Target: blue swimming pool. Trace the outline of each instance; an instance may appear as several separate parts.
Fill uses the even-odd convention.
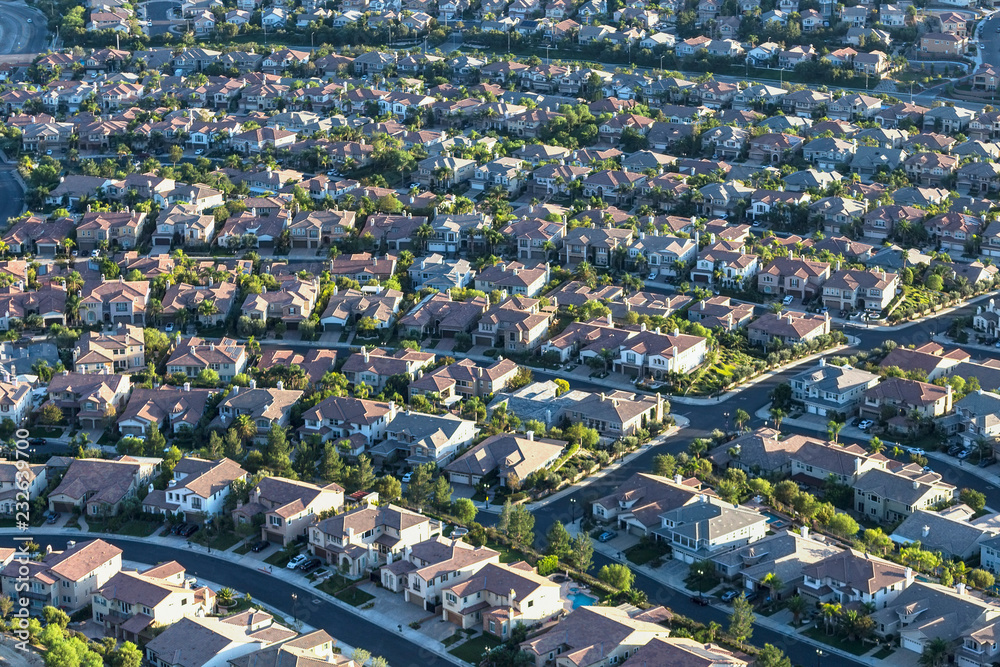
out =
[[[778,523],[786,521],[784,519],[772,513],[768,512],[763,512],[763,515],[767,517],[766,522],[770,524]]]
[[[570,593],[568,596],[572,603],[572,608],[575,609],[582,606],[592,606],[598,602],[598,598],[584,593],[576,592],[574,593]]]

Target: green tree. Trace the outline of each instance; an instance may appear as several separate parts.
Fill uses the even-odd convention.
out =
[[[436,479],[433,484],[432,493],[433,503],[436,508],[443,511],[451,507],[452,496],[453,490],[445,475],[441,474]]]
[[[777,593],[783,588],[784,583],[776,573],[770,572],[761,580],[761,584],[768,588],[771,601],[771,607],[773,608],[777,600]]]
[[[789,612],[793,614],[793,621],[794,625],[798,625],[803,615],[809,608],[809,603],[799,595],[795,595],[787,600],[786,607]]]
[[[922,667],[941,667],[947,662],[950,649],[949,641],[940,637],[930,640],[924,647],[923,651],[918,660],[918,664]]]
[[[47,403],[40,408],[38,421],[45,425],[58,425],[63,419],[63,414],[61,409],[56,405],[52,403]]]
[[[547,545],[546,553],[553,555],[560,559],[565,560],[571,552],[572,537],[560,521],[556,521],[552,525],[546,535]]]
[[[664,477],[672,478],[677,468],[676,458],[670,454],[659,454],[654,457],[652,470],[653,474]]]
[[[431,498],[433,491],[435,465],[432,463],[428,463],[417,466],[414,470],[405,492],[405,498],[409,504],[415,507],[419,510],[427,506]]]
[[[141,667],[143,656],[142,652],[133,642],[127,641],[112,652],[109,660],[111,667]]]
[[[856,535],[860,529],[859,523],[846,513],[836,513],[830,518],[825,527],[832,534],[842,538],[850,538]]]
[[[745,425],[749,423],[750,419],[749,413],[741,408],[740,408],[735,411],[734,416],[734,422],[736,425],[738,430],[743,431]]]
[[[935,291],[942,291],[944,286],[942,277],[935,273],[928,273],[924,281],[925,288]]]
[[[328,482],[338,482],[343,478],[344,465],[337,448],[331,443],[326,443],[324,447],[319,467],[319,475],[322,480]]]
[[[791,661],[782,651],[771,644],[766,644],[757,655],[755,662],[755,667],[792,667]]]
[[[527,508],[522,504],[514,506],[511,512],[507,535],[516,545],[531,545],[534,541],[534,530],[535,518]]]
[[[65,630],[71,620],[67,613],[53,606],[45,606],[43,609],[43,617],[47,625],[56,625]]]
[[[265,455],[265,461],[268,469],[278,476],[287,477],[292,474],[292,467],[290,455],[290,449],[285,429],[275,421],[269,430]]]
[[[452,504],[452,514],[458,521],[467,526],[475,521],[478,511],[473,501],[467,498],[458,498]]]
[[[569,558],[570,563],[577,569],[583,572],[589,571],[592,565],[592,559],[594,551],[593,544],[589,537],[586,533],[581,532],[573,538]]]
[[[402,492],[400,480],[390,475],[385,475],[378,478],[374,486],[374,490],[378,493],[380,502],[394,503],[400,499]]]
[[[627,565],[621,564],[610,564],[602,567],[597,574],[598,579],[612,587],[627,593],[631,590],[634,582],[635,576],[631,569]]]
[[[986,497],[982,492],[969,488],[963,488],[960,492],[959,497],[960,501],[970,507],[974,512],[978,513],[984,509],[986,502]]]
[[[350,480],[350,484],[353,489],[366,491],[371,489],[375,482],[375,477],[370,457],[365,454],[361,454],[358,459],[358,465],[351,467]]]
[[[747,601],[745,593],[741,593],[733,602],[733,610],[729,618],[729,633],[737,642],[741,646],[752,637],[755,618],[753,613],[751,604]]]

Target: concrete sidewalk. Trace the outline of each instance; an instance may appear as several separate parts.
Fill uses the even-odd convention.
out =
[[[235,553],[236,546],[224,552],[187,542],[187,549],[237,566],[256,570],[282,580],[316,598],[320,598],[348,612],[362,617],[388,630],[397,628],[400,635],[408,641],[457,666],[468,667],[467,663],[450,654],[441,643],[430,639],[419,631],[403,626],[394,618],[385,614],[374,608],[364,609],[352,606],[321,590],[298,571],[275,567],[264,563],[252,553],[241,555]],[[80,539],[106,538],[156,544],[182,550],[184,543],[181,538],[154,536],[142,538],[115,534],[87,533],[75,529],[59,528],[50,529],[38,528],[30,532],[35,539],[53,536]],[[13,528],[0,528],[0,534],[9,535],[14,534],[23,535],[23,531]]]

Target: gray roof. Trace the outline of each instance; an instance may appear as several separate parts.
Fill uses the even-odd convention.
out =
[[[719,499],[706,496],[704,500],[668,511],[659,516],[674,525],[668,531],[697,540],[711,540],[718,536],[729,534],[742,527],[746,527],[766,521],[766,517],[755,511],[738,506],[734,506]]]
[[[994,533],[983,528],[974,526],[967,522],[943,516],[936,512],[918,510],[901,523],[891,535],[892,540],[898,543],[920,542],[922,548],[931,551],[940,551],[947,557],[952,556],[969,557],[976,551],[980,542]]]
[[[792,381],[801,380],[822,392],[828,392],[838,394],[848,393],[860,386],[866,386],[879,379],[879,375],[847,366],[824,365],[792,377]]]

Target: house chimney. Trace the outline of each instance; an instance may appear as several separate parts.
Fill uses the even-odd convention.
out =
[[[929,534],[930,530],[930,528],[927,524],[922,527],[922,537],[926,538]]]
[[[183,385],[183,391],[188,392],[190,391],[191,387],[191,386],[190,382],[185,382]]]
[[[860,457],[855,457],[854,462],[854,470],[855,474],[860,474],[863,461]]]
[[[251,379],[250,382],[250,389],[255,389],[257,388],[257,384],[255,379]]]
[[[808,539],[809,535],[809,527],[805,525],[804,525],[800,527],[800,536],[805,539]]]
[[[535,439],[535,431],[531,430],[525,432],[526,438],[530,441],[534,441]]]
[[[699,494],[699,502],[702,503],[707,503],[708,501],[708,496],[705,494]]]
[[[905,572],[905,580],[908,585],[913,583],[914,579],[914,570],[910,567],[906,567]]]
[[[919,483],[917,480],[913,480],[912,484],[912,488],[915,490],[919,489]]]
[[[826,363],[826,361],[824,357],[821,357],[819,360],[819,366],[821,367],[825,367]]]
[[[966,588],[966,584],[962,582],[958,582],[955,586],[956,591],[958,595],[963,596],[965,595]]]
[[[678,484],[682,484],[683,480],[683,478],[681,474],[675,474],[673,478],[674,483],[680,485]]]
[[[276,388],[279,390],[283,390],[284,388],[283,382],[284,381],[278,380],[276,384]]]

